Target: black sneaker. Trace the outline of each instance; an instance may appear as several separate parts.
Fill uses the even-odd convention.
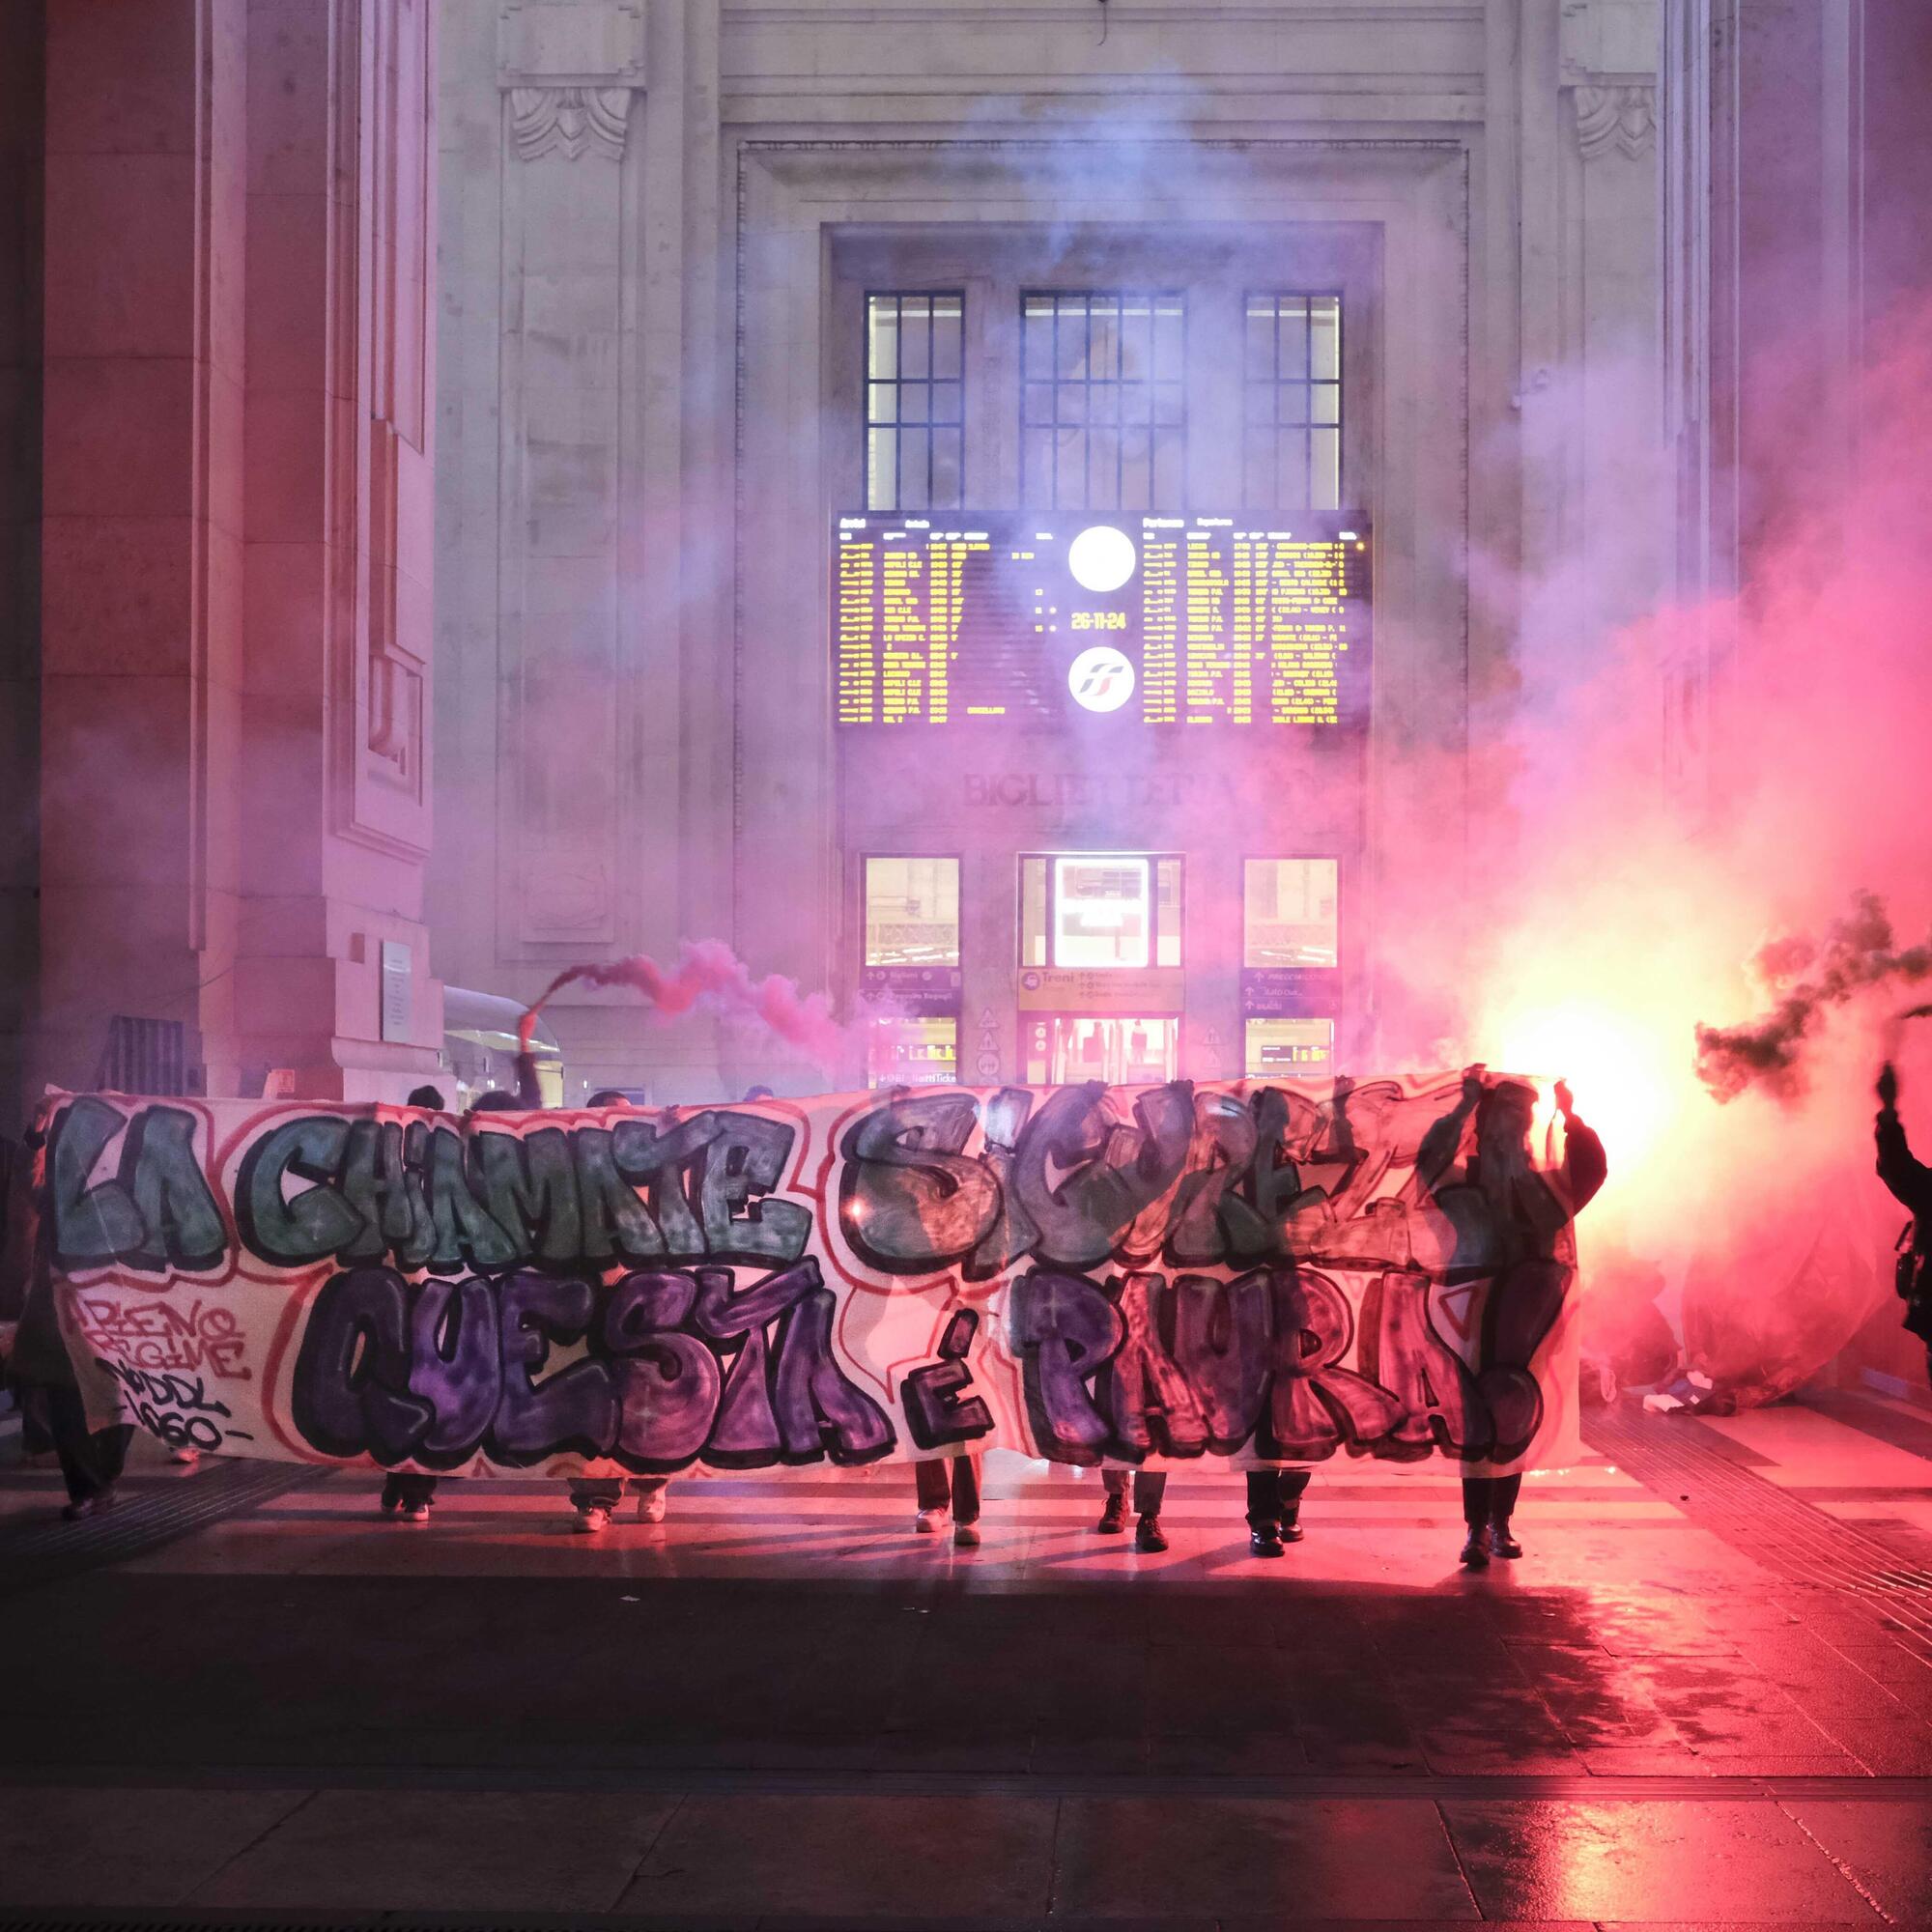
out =
[[[1286,1554],[1280,1526],[1271,1524],[1261,1528],[1251,1528],[1250,1544],[1251,1555],[1264,1558],[1280,1558]]]
[[[79,1522],[105,1512],[113,1507],[117,1499],[114,1492],[108,1488],[86,1497],[71,1501],[62,1508],[61,1519],[68,1522]]]
[[[1135,1544],[1137,1550],[1149,1553],[1159,1553],[1168,1549],[1169,1543],[1161,1529],[1156,1515],[1142,1515],[1137,1521]]]
[[[1126,1513],[1126,1497],[1122,1492],[1109,1492],[1106,1497],[1101,1516],[1095,1527],[1098,1534],[1119,1534],[1124,1529]]]

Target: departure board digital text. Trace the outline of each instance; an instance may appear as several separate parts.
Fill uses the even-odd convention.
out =
[[[871,513],[838,518],[834,530],[832,639],[839,726],[905,730],[953,725],[1104,724],[1178,728],[1298,726],[1333,732],[1367,725],[1370,683],[1372,548],[1366,520],[1345,517],[1027,515],[947,512],[911,516]]]

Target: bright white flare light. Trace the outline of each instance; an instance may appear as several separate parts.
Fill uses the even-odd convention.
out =
[[[1603,1137],[1613,1174],[1635,1166],[1670,1124],[1677,1085],[1667,1053],[1674,1040],[1660,1030],[1645,1030],[1633,1015],[1580,1001],[1510,1016],[1502,1030],[1499,1070],[1570,1081],[1579,1116]],[[1552,1104],[1547,1090],[1537,1117],[1538,1145]]]
[[[1083,588],[1099,594],[1117,590],[1130,579],[1136,566],[1137,554],[1133,541],[1118,527],[1096,525],[1081,531],[1069,544],[1066,560],[1072,577]]]

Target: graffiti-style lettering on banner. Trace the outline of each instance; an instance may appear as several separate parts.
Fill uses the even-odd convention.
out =
[[[1558,1463],[1576,1452],[1571,1172],[1520,1101],[1505,1161],[1478,1152],[1471,1094],[1451,1077],[1306,1084],[918,1091],[682,1109],[451,1117],[391,1107],[61,1096],[51,1103],[43,1212],[63,1325],[99,1419],[131,1418],[176,1447],[438,1472],[659,1473],[883,1462],[1002,1445],[1062,1463],[1320,1462],[1340,1455],[1481,1469]]]

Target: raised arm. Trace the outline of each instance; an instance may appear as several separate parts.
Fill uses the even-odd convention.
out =
[[[1876,1120],[1877,1171],[1880,1179],[1896,1199],[1916,1215],[1932,1209],[1932,1170],[1913,1157],[1896,1109],[1897,1076],[1889,1062],[1881,1071],[1878,1087],[1881,1107]]]
[[[1414,1171],[1418,1185],[1432,1195],[1455,1160],[1465,1125],[1482,1098],[1485,1084],[1482,1065],[1472,1065],[1463,1073],[1461,1096],[1456,1107],[1427,1128],[1419,1147]]]
[[[1607,1174],[1607,1158],[1600,1137],[1579,1119],[1575,1110],[1572,1093],[1566,1081],[1557,1081],[1554,1095],[1565,1123],[1565,1145],[1563,1185],[1573,1215],[1580,1210],[1602,1187]]]
[[[528,1051],[520,1051],[516,1057],[516,1092],[520,1109],[526,1111],[541,1111],[544,1105],[534,1054]]]

